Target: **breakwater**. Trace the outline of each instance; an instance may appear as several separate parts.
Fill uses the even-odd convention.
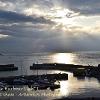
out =
[[[92,66],[85,66],[81,65],[67,64],[54,63],[50,63],[38,64],[34,64],[34,62],[32,66],[30,66],[30,70],[37,70],[35,69],[44,70],[42,69],[49,70],[59,70],[72,71],[72,72],[77,69],[80,68],[88,69],[89,68],[94,67]]]
[[[17,68],[14,64],[9,64],[5,65],[0,65],[0,71],[14,71],[18,70],[18,66]]]

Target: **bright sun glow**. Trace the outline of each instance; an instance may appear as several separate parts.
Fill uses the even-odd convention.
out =
[[[61,10],[57,10],[56,12],[56,16],[59,17],[66,17],[66,14],[70,11],[67,9],[63,9]]]
[[[70,55],[72,54],[67,53],[69,54],[65,53],[58,53],[54,55],[54,62],[58,63],[71,64],[73,60],[72,56]]]
[[[50,12],[47,13],[47,17],[51,19],[49,20],[51,20],[59,24],[65,25],[72,24],[73,23],[73,19],[72,18],[68,18],[67,15],[67,14],[71,13],[69,14],[74,14],[74,12],[73,12],[68,9],[63,8],[59,7],[55,8],[52,8]]]
[[[55,21],[57,23],[64,25],[72,24],[72,19],[69,19],[65,17],[64,18],[56,19],[52,20]]]

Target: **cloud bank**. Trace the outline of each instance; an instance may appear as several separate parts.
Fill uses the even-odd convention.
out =
[[[0,0],[0,52],[51,52],[70,52],[74,51],[95,50],[100,50],[99,44],[100,40],[99,35],[100,37],[100,27],[99,23],[100,15],[100,0]]]

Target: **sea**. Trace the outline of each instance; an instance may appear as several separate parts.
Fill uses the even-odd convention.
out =
[[[100,97],[100,80],[99,80],[95,78],[87,78],[89,77],[82,78],[78,78],[73,76],[73,73],[64,71],[56,70],[38,70],[38,74],[43,75],[41,74],[46,74],[51,73],[49,74],[56,73],[67,73],[68,75],[68,80],[66,80],[60,81],[60,88],[53,91],[49,90],[51,89],[44,90],[40,90],[34,91],[36,90],[31,89],[26,86],[20,87],[19,85],[19,88],[14,88],[13,90],[1,91],[0,92],[0,98],[6,98],[9,100],[46,100],[50,100],[67,97],[75,98],[90,97]],[[81,52],[63,53],[25,53],[4,53],[1,55],[0,56],[0,64],[13,64],[18,67],[18,71],[14,71],[0,72],[0,77],[14,76],[21,75],[37,75],[37,70],[30,70],[30,66],[34,63],[59,63],[70,64],[83,65],[87,65],[98,66],[99,63],[100,65],[100,51],[88,51],[90,52],[84,51],[86,52]]]

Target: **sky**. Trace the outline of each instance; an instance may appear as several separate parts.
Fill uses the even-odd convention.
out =
[[[81,51],[85,51],[100,50],[100,44],[99,46],[100,40],[100,0],[0,0],[0,52],[68,52]]]

